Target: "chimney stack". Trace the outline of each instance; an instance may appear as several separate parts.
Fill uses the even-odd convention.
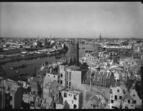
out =
[[[52,72],[53,68],[51,66],[50,69],[50,75]]]

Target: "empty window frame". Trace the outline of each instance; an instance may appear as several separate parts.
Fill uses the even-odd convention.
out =
[[[69,80],[71,80],[71,72],[69,72]]]
[[[123,91],[124,95],[126,92],[124,89]]]
[[[114,103],[114,100],[111,100],[111,103]]]
[[[77,100],[77,96],[75,94],[74,96],[74,100]]]
[[[74,103],[74,109],[78,108],[77,107],[76,103],[75,105]]]
[[[115,100],[117,100],[117,95],[115,95]]]
[[[110,89],[110,93],[112,94],[112,89]]]
[[[96,105],[93,105],[93,108],[96,108]]]
[[[61,79],[60,84],[62,84],[63,83]]]
[[[64,93],[64,97],[67,97],[67,93]]]
[[[119,96],[119,99],[122,99],[122,96]]]
[[[111,107],[114,109],[119,109],[117,107],[113,106]]]
[[[69,82],[69,87],[71,87],[71,82]]]
[[[136,104],[136,100],[133,100],[133,103]]]
[[[128,109],[127,105],[126,107],[125,105],[125,109]]]

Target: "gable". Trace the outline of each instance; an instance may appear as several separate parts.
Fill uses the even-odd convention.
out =
[[[140,99],[135,89],[132,89],[130,92],[130,96],[134,99]]]

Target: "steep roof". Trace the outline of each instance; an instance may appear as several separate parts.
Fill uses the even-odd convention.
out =
[[[96,101],[97,105],[99,102],[99,101],[97,97],[95,96],[91,96],[90,99],[92,101]]]
[[[110,85],[113,87],[115,87],[115,83],[116,83],[114,76],[114,73],[111,73],[110,80]]]
[[[67,101],[65,100],[63,109],[70,109],[70,107]]]
[[[125,99],[129,100],[133,100],[128,91],[123,97],[123,100],[127,100]]]
[[[133,88],[133,83],[134,85],[135,80],[128,80],[126,86],[129,92],[130,90],[131,89]]]

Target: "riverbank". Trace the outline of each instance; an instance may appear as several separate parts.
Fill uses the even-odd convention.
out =
[[[69,50],[62,50],[60,51],[56,52],[58,51],[56,51],[52,53],[48,53],[36,54],[28,55],[16,56],[12,56],[5,59],[1,59],[0,62],[1,65],[11,62],[19,61],[24,60],[28,60],[32,59],[45,57],[49,57],[57,55],[60,55],[65,53]]]

